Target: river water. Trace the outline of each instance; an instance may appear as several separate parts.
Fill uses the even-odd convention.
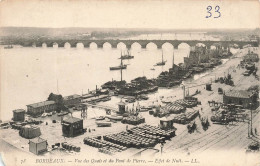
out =
[[[26,105],[46,100],[50,92],[62,94],[64,96],[74,94],[88,93],[88,89],[93,90],[97,84],[98,88],[104,83],[113,79],[116,80],[120,80],[120,71],[110,71],[108,67],[120,65],[119,59],[122,50],[126,50],[122,47],[117,49],[113,49],[108,47],[101,49],[91,47],[90,49],[80,48],[22,48],[16,47],[12,49],[5,49],[1,48],[1,106],[2,121],[12,118],[12,110],[20,108],[26,109]],[[134,47],[131,49],[131,53],[134,57],[134,59],[122,61],[125,64],[129,64],[127,70],[123,70],[123,79],[129,81],[134,78],[142,76],[146,76],[148,78],[156,78],[160,72],[168,70],[172,65],[173,49],[170,47],[164,47],[163,51],[164,57],[167,62],[165,66],[161,67],[157,66],[153,66],[155,63],[161,61],[162,55],[162,50],[158,49],[152,45],[146,49],[142,49],[138,47]],[[175,64],[182,63],[184,57],[189,55],[189,48],[185,48],[174,49],[175,60]],[[155,70],[150,70],[151,68],[155,68]]]
[[[113,49],[106,45],[101,49],[97,49],[95,45],[88,48],[32,48],[15,47],[12,49],[6,49],[0,48],[1,75],[1,120],[10,120],[12,117],[12,110],[20,108],[26,109],[26,105],[46,100],[48,96],[51,92],[60,94],[64,96],[69,95],[86,93],[90,90],[94,90],[96,85],[100,88],[102,84],[113,79],[116,80],[120,80],[120,71],[110,71],[108,67],[120,65],[120,60],[119,59],[121,52],[126,50],[125,46],[119,44],[118,49]],[[174,55],[174,63],[176,64],[183,63],[183,58],[188,56],[190,50],[189,46],[181,44],[178,49],[173,49],[171,45],[164,45],[162,50],[157,48],[154,44],[149,44],[146,49],[141,49],[139,45],[132,45],[131,52],[135,59],[127,60],[123,60],[124,64],[129,64],[127,70],[123,70],[123,79],[128,82],[136,77],[145,76],[148,78],[155,78],[163,71],[167,71],[172,65],[173,53]],[[162,59],[162,51],[163,49],[164,60],[168,60],[165,66],[153,66]],[[156,70],[151,70],[152,67]]]

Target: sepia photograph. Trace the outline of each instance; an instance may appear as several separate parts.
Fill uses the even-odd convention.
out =
[[[260,166],[260,109],[259,105],[260,75],[259,67],[260,39],[260,2],[256,0],[229,0],[217,1],[195,0],[89,0],[0,0],[0,166],[29,166],[112,165],[129,166],[133,165],[220,166]]]

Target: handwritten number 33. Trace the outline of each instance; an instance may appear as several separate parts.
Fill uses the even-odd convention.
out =
[[[216,13],[219,15],[214,17],[215,18],[219,18],[221,15],[220,10],[219,12],[220,8],[219,6],[215,6],[215,13]],[[211,9],[212,11],[212,6],[208,6],[207,9],[207,13],[210,14],[206,16],[206,18],[210,18],[212,16]]]

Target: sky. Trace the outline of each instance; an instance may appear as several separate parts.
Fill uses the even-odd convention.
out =
[[[119,0],[89,0],[91,1],[76,0],[0,0],[0,26],[34,27],[50,27],[54,28],[69,27],[88,27],[111,28],[147,28],[170,29],[190,29],[194,28],[198,29],[217,28],[255,28],[260,27],[260,2],[256,0],[246,1],[237,1],[233,0],[225,1],[211,1],[165,0]],[[215,11],[215,6],[219,5],[221,16],[218,18],[206,18],[207,14],[207,7],[212,5],[212,15],[215,16],[219,15]]]

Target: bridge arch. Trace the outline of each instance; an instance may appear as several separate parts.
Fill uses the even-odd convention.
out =
[[[117,45],[117,49],[126,49],[126,44],[122,42],[119,42]]]
[[[47,44],[44,42],[43,44],[42,42],[42,47],[45,48],[47,48]]]
[[[68,49],[66,48],[71,48],[71,44],[68,42],[67,41],[64,45],[64,48]]]
[[[80,42],[76,44],[76,48],[80,48],[80,49],[84,48],[84,44]]]
[[[252,45],[250,44],[246,44],[241,47],[244,48],[252,47]]]
[[[112,47],[112,46],[109,42],[105,42],[103,45],[103,48],[106,49],[111,49]]]
[[[218,49],[222,48],[222,47],[221,43],[214,43],[209,47],[212,49]]]
[[[92,49],[97,49],[98,47],[97,43],[93,42],[92,41],[89,45],[89,48]]]
[[[207,46],[203,43],[198,43],[194,46],[200,47],[204,47]]]
[[[53,44],[53,48],[58,48],[59,47],[58,43],[54,42]]]
[[[151,50],[149,49],[153,50],[158,48],[158,46],[153,42],[148,42],[150,43],[146,44],[146,49],[148,49]]]
[[[162,44],[162,49],[169,50],[170,49],[174,49],[174,47],[171,43],[167,42],[166,42]]]
[[[186,43],[181,43],[178,45],[178,49],[190,49],[190,45]]]
[[[142,47],[140,43],[136,42],[135,42],[131,44],[131,49],[138,50],[140,50]]]

